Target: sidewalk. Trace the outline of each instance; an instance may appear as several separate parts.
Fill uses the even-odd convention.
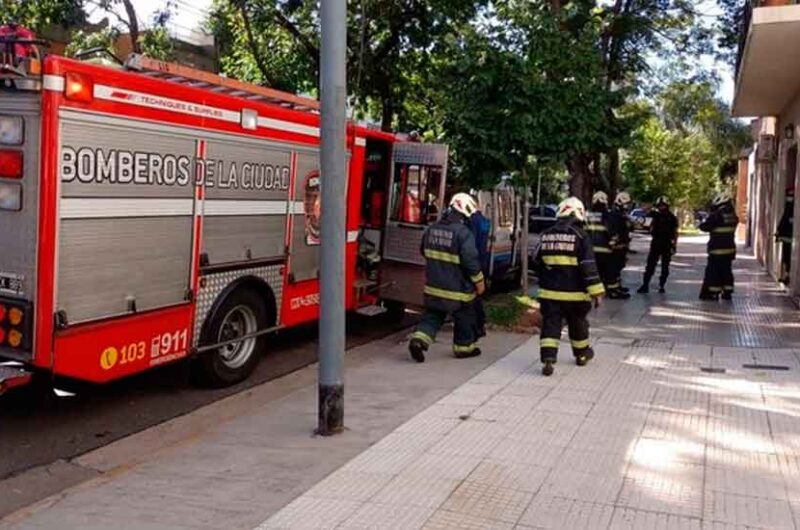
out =
[[[467,529],[690,528],[695,529],[796,528],[800,517],[800,361],[795,348],[800,337],[798,315],[748,258],[736,262],[740,289],[734,304],[700,304],[696,299],[702,272],[703,245],[698,242],[682,244],[670,295],[640,296],[627,303],[610,303],[597,317],[597,360],[585,369],[570,363],[567,346],[562,344],[562,361],[552,379],[541,377],[535,338],[393,432],[266,521],[260,528],[386,528]],[[639,277],[634,266],[628,279],[631,286]],[[743,365],[773,365],[751,369]]]
[[[230,397],[67,462],[61,461],[0,483],[0,509],[21,508],[45,480],[67,472],[84,480],[79,484],[0,520],[0,529],[78,529],[85,530],[119,528],[139,530],[160,529],[251,529],[403,423],[523,343],[527,337],[497,332],[485,342],[487,353],[476,359],[454,360],[448,341],[436,345],[424,366],[409,361],[404,332],[348,351],[346,358],[346,433],[327,439],[311,435],[317,424],[317,365]]]
[[[400,529],[689,528],[695,529],[796,528],[800,518],[800,356],[800,315],[747,257],[737,260],[738,291],[734,303],[701,304],[696,298],[705,262],[702,242],[683,242],[668,295],[637,296],[629,302],[612,301],[592,317],[597,357],[587,368],[576,368],[564,343],[555,376],[543,378],[538,361],[538,338],[493,333],[485,345],[486,357],[456,362],[442,343],[424,366],[409,362],[399,336],[348,353],[347,432],[330,440],[308,435],[315,422],[315,370],[311,368],[119,442],[72,462],[102,475],[1,521],[0,529],[81,528],[396,528]],[[635,255],[626,280],[636,290],[644,254]]]

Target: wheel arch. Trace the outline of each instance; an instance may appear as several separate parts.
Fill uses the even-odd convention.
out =
[[[273,327],[277,325],[278,313],[277,302],[275,294],[270,285],[263,279],[253,275],[247,275],[236,279],[226,286],[217,297],[206,315],[200,331],[200,343],[207,336],[210,323],[214,321],[226,299],[233,293],[241,289],[246,289],[255,292],[264,302],[269,320],[268,327]]]

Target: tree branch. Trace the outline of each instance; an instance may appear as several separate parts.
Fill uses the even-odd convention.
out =
[[[293,36],[298,43],[305,48],[306,52],[311,56],[318,74],[320,70],[320,48],[310,40],[306,35],[301,32],[299,28],[278,9],[274,9],[274,18],[277,23],[286,30],[289,34]]]
[[[123,5],[127,15],[129,22],[128,24],[133,53],[141,53],[141,47],[139,41],[139,28],[137,14],[131,0],[122,0]]]
[[[266,86],[274,86],[274,83],[271,77],[260,53],[258,47],[253,31],[249,15],[247,12],[245,1],[239,1],[235,3],[242,17],[247,39],[248,46],[258,69],[262,76],[262,83]]]

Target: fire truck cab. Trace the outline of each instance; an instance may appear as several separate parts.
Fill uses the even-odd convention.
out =
[[[273,331],[316,320],[319,308],[320,187],[324,179],[319,170],[320,128],[317,101],[134,55],[120,69],[31,52],[37,42],[25,34],[0,35],[0,179],[0,392],[27,382],[35,372],[100,384],[188,357],[206,383],[218,386],[236,383],[251,374]],[[372,314],[421,302],[425,266],[418,250],[423,229],[442,213],[448,154],[446,146],[413,142],[398,135],[350,124],[347,131],[348,169],[346,235],[346,310]]]

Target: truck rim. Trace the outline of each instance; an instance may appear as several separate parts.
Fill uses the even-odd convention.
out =
[[[219,342],[229,341],[255,333],[257,329],[257,318],[252,309],[244,305],[240,305],[233,308],[228,312],[223,320],[218,337]],[[220,357],[223,364],[228,368],[237,369],[245,365],[252,355],[257,341],[254,336],[240,341],[228,344],[219,348]]]

